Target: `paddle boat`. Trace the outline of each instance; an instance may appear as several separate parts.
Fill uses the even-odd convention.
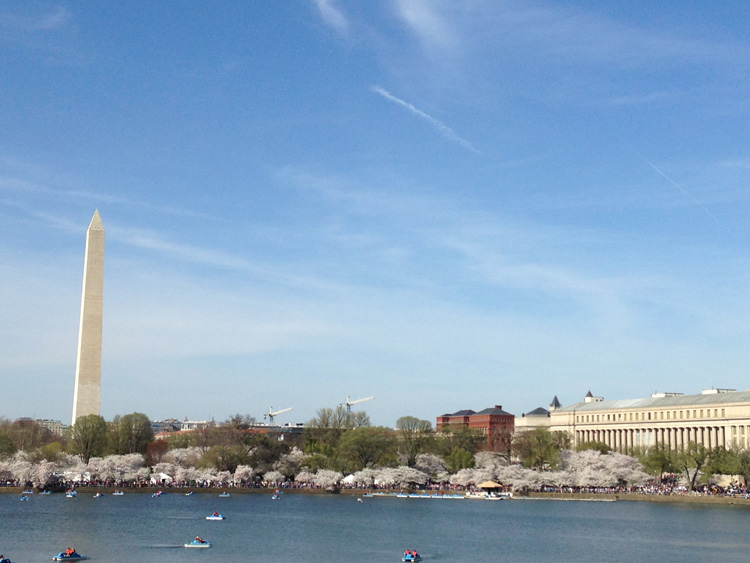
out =
[[[94,497],[92,498],[102,498],[106,495],[102,494],[104,493],[98,492],[92,496]]]
[[[159,490],[152,494],[152,498],[157,498],[165,494],[163,491]]]
[[[39,493],[41,495],[50,495],[51,493],[52,492],[48,490],[44,490]],[[2,563],[2,560],[0,560],[0,563]]]
[[[23,491],[23,494],[28,495],[28,494],[32,494],[35,492],[31,489],[27,489]]]
[[[76,491],[74,489],[70,489],[66,491],[66,497],[69,498],[75,498],[77,495]]]
[[[4,556],[5,555],[0,555],[0,563],[12,563],[12,561]]]
[[[20,498],[21,501],[27,501],[29,500],[28,496],[24,495],[23,494]]]
[[[226,492],[222,492],[224,493],[219,494],[219,497],[229,497],[231,496],[230,493]]]
[[[279,494],[275,493],[273,493],[271,498],[273,499],[271,500],[279,500],[281,498]]]
[[[402,558],[402,562],[417,562],[422,560],[421,556],[420,556],[416,550],[406,550]]]
[[[52,557],[52,561],[62,561],[81,560],[85,560],[89,558],[78,553],[72,548],[68,548],[67,550],[63,551]]]
[[[120,490],[116,490],[111,494],[114,496],[124,496],[125,492]]]
[[[195,494],[193,491],[188,491],[190,492],[185,493],[185,496],[191,496]]]
[[[194,540],[189,543],[184,544],[184,548],[211,548],[211,543],[197,536]]]
[[[217,512],[213,512],[210,516],[206,516],[206,520],[224,520],[225,516]]]

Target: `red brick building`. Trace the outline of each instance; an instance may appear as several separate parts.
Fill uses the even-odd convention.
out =
[[[477,412],[469,409],[457,411],[456,413],[440,415],[436,420],[436,430],[441,431],[449,431],[453,428],[467,428],[473,430],[481,431],[485,437],[484,450],[504,453],[508,453],[510,449],[511,437],[513,433],[515,416],[501,409],[500,404]]]

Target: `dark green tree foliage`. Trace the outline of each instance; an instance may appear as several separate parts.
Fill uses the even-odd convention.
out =
[[[454,447],[450,453],[444,458],[446,467],[450,473],[456,473],[462,469],[474,467],[475,462],[473,454],[464,448],[458,447]]]
[[[434,437],[431,422],[410,416],[405,416],[398,419],[396,423],[396,428],[398,436],[398,443],[399,451],[405,459],[408,467],[414,467],[418,455],[427,451],[428,446],[432,443]]]
[[[154,439],[154,435],[150,420],[148,416],[142,413],[135,412],[121,417],[115,417],[110,425],[110,432],[111,448],[114,454],[127,454],[136,453],[145,454],[147,446]]]
[[[708,460],[704,468],[704,474],[709,475],[713,475],[717,474],[724,475],[738,475],[740,469],[738,456],[736,452],[727,449],[721,446],[719,446],[711,450]]]
[[[346,469],[352,472],[377,465],[383,456],[390,452],[395,454],[395,437],[393,431],[387,428],[379,427],[361,427],[348,430],[340,438],[338,449],[338,458],[344,461],[347,465]]]
[[[88,416],[79,417],[73,425],[68,428],[68,446],[72,454],[78,455],[84,463],[88,463],[91,458],[102,456],[106,445],[107,425],[104,419],[98,415],[86,415]]]
[[[513,452],[520,460],[524,467],[539,469],[548,468],[555,468],[559,463],[559,455],[562,450],[569,447],[570,441],[565,432],[550,432],[546,427],[537,427],[532,430],[520,433],[514,439],[512,445]]]
[[[647,473],[655,475],[660,483],[664,473],[672,472],[676,470],[675,461],[675,453],[668,447],[662,444],[657,444],[644,450],[633,452],[639,460]]]
[[[263,474],[272,469],[282,456],[290,451],[291,447],[288,443],[278,440],[277,437],[271,434],[253,436],[250,442],[250,453],[248,462],[259,474]]]
[[[602,454],[606,454],[611,452],[612,448],[607,445],[606,443],[597,441],[591,441],[587,442],[582,442],[576,446],[576,451],[581,451],[592,450],[597,451]]]

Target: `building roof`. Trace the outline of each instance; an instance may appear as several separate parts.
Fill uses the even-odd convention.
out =
[[[550,412],[547,410],[541,407],[539,407],[525,414],[527,415],[524,416],[549,416]]]
[[[559,401],[557,396],[555,395],[550,405],[550,407],[555,407],[553,408],[558,409],[562,407],[562,405]],[[589,393],[590,395],[590,390]]]
[[[498,404],[496,406],[484,409],[474,414],[481,415],[501,415],[514,416],[509,413],[505,411]]]
[[[580,402],[559,409],[555,412],[567,412],[594,411],[624,409],[634,409],[695,406],[714,405],[733,403],[750,403],[750,390],[744,391],[725,392],[710,394],[702,394],[633,399],[609,400],[594,402]]]
[[[464,409],[451,414],[445,414],[441,416],[446,417],[458,417],[469,416],[477,413],[470,409]]]

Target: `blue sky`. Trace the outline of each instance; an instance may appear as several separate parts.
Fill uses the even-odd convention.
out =
[[[70,419],[86,226],[98,208],[106,231],[102,414],[107,418],[139,410],[154,418],[224,419],[237,412],[261,417],[270,408],[294,408],[276,422],[305,422],[318,410],[354,397],[376,396],[364,406],[375,424],[391,425],[404,414],[432,420],[441,413],[499,405],[517,415],[548,404],[555,394],[567,405],[591,392],[609,399],[643,397],[655,391],[695,393],[710,387],[747,389],[750,360],[750,230],[747,219],[750,208],[750,45],[745,24],[750,10],[744,2],[723,3],[432,1],[340,2],[336,1],[147,3],[41,2],[0,3],[0,311],[0,378],[4,399],[0,415]]]

